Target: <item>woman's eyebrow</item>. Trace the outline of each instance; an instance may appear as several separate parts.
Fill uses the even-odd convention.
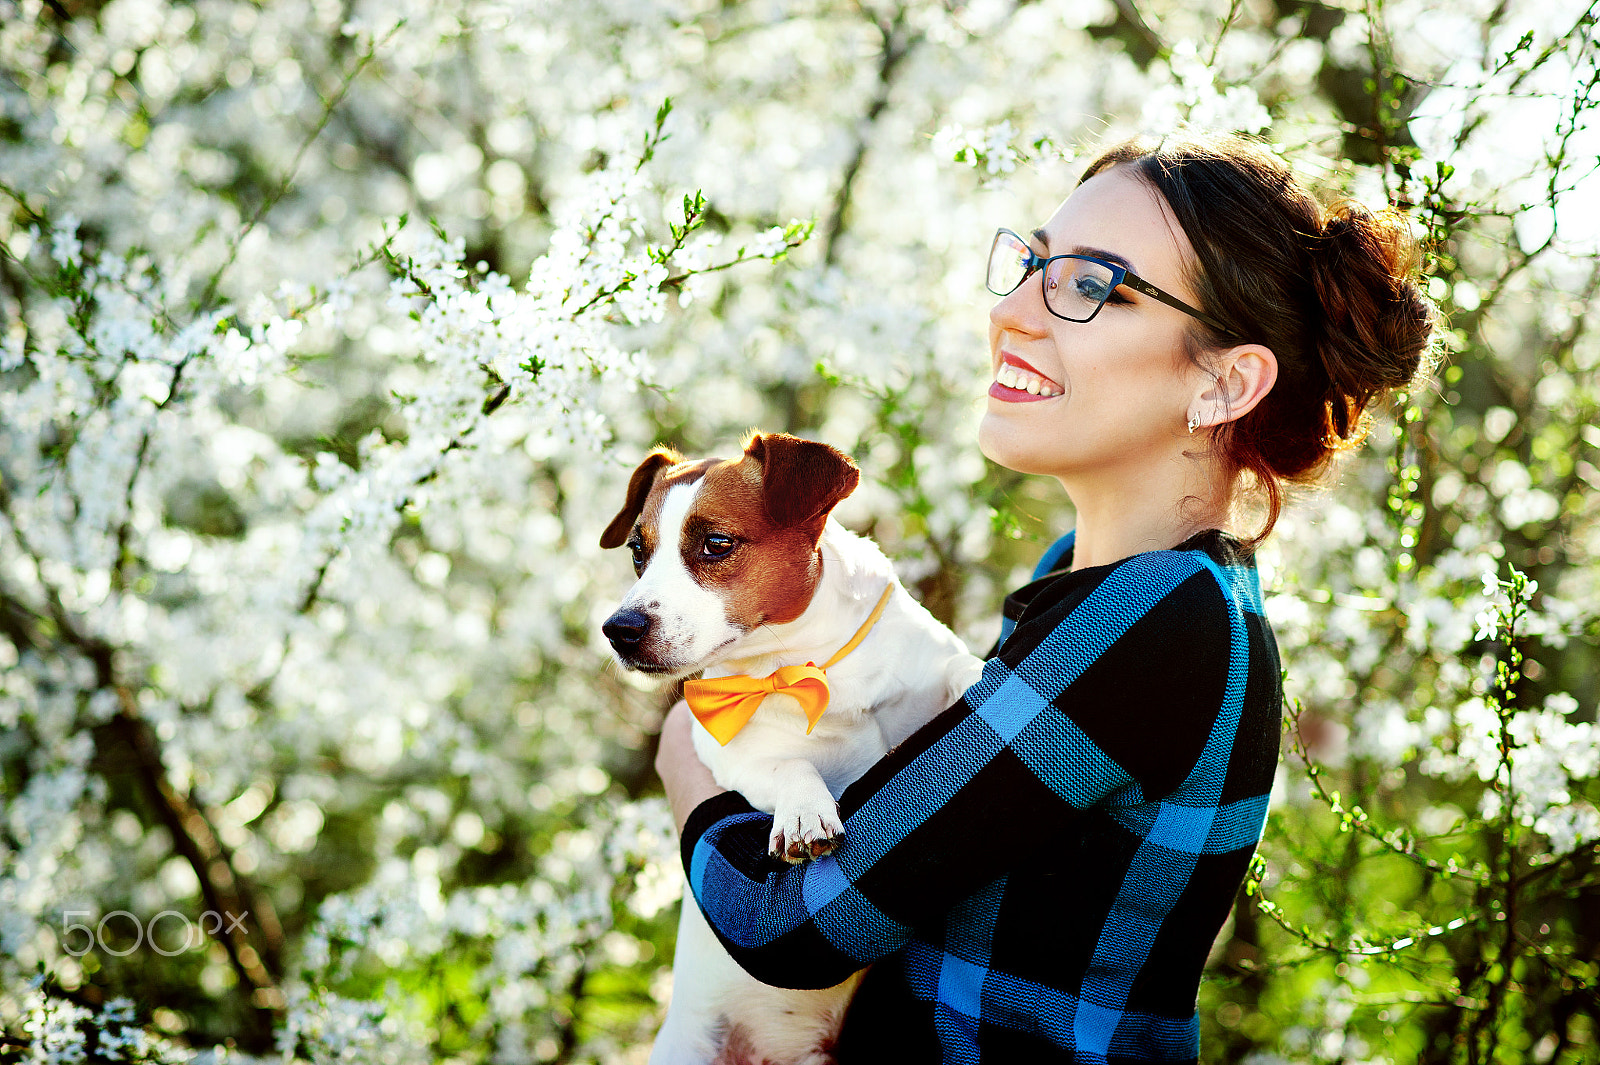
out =
[[[1125,257],[1117,253],[1104,249],[1082,246],[1073,247],[1073,254],[1083,255],[1108,261],[1122,267],[1130,272],[1137,273],[1133,269],[1132,263]]]
[[[1122,267],[1132,273],[1136,273],[1131,262],[1125,257],[1115,252],[1104,249],[1080,245],[1072,248],[1070,253],[1105,260]],[[1048,236],[1042,227],[1032,230],[1031,235],[1048,254],[1050,246]]]

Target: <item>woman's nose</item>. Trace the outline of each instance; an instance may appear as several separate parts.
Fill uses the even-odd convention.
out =
[[[989,315],[992,324],[999,329],[1033,335],[1041,335],[1049,329],[1049,314],[1044,305],[1042,287],[1036,274],[1030,274],[1018,287],[992,305]]]

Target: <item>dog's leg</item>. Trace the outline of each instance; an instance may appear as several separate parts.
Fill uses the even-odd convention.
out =
[[[650,1052],[649,1065],[708,1065],[717,1056],[724,1033],[724,1013],[731,1001],[730,989],[752,981],[726,953],[707,924],[696,901],[686,885],[683,899],[673,965],[674,979],[669,1009]]]
[[[984,666],[983,660],[969,654],[963,653],[950,656],[945,663],[945,676],[948,696],[947,705],[952,704],[963,696],[967,690],[981,678]]]
[[[742,763],[719,782],[743,794],[754,807],[773,812],[774,824],[769,840],[769,854],[796,864],[831,853],[843,841],[844,831],[836,802],[815,766],[804,758],[769,758]]]
[[[820,775],[809,761],[794,759],[780,763],[775,769],[774,777],[787,777],[790,782],[782,791],[783,798],[774,807],[774,824],[769,840],[769,853],[792,864],[796,864],[832,853],[844,839],[844,830],[837,804]]]
[[[695,749],[721,786],[741,793],[751,805],[775,816],[768,852],[795,865],[833,852],[845,835],[835,798],[819,765],[856,767],[840,784],[840,789],[884,753],[875,729],[855,729],[843,737],[823,728],[814,736],[800,732],[805,720],[796,703],[785,694],[767,696],[760,711],[769,721],[753,721],[722,747],[703,728],[695,731]]]
[[[719,1064],[742,1065],[765,1063],[788,1065],[834,1065],[833,1051],[846,1011],[863,974],[857,973],[833,988],[822,990],[787,990],[753,983],[741,997],[737,1024],[731,1029]]]

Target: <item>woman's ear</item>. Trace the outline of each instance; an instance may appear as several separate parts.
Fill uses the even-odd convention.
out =
[[[1277,379],[1278,367],[1276,358],[1270,349],[1258,344],[1244,344],[1232,348],[1208,360],[1210,383],[1195,396],[1188,413],[1189,423],[1196,428],[1217,426],[1241,418],[1256,406],[1271,390]]]

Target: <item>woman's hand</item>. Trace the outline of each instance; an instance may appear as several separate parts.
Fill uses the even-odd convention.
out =
[[[700,761],[694,749],[692,736],[693,720],[686,703],[680,700],[672,707],[663,723],[655,766],[663,782],[676,827],[680,834],[689,815],[700,803],[726,790],[717,785],[709,769]]]

